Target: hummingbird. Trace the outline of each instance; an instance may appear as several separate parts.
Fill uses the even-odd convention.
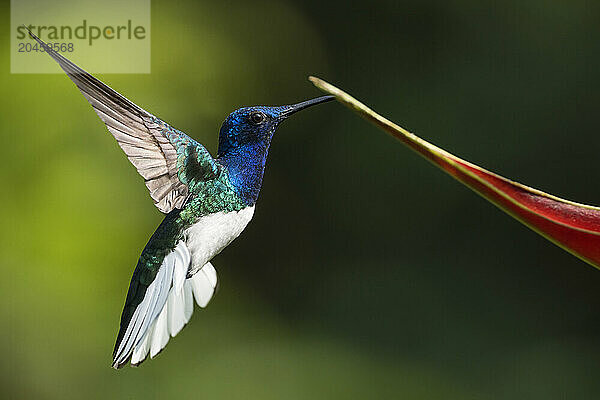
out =
[[[261,187],[269,148],[275,131],[284,120],[300,110],[332,100],[334,96],[323,96],[291,105],[277,106],[254,106],[237,109],[226,118],[220,129],[217,157],[212,157],[206,148],[187,135],[143,109],[70,61],[29,31],[32,36],[59,65],[82,93],[144,180],[155,205],[165,216],[141,253],[129,285],[113,355],[112,367],[117,369],[129,363],[136,366],[160,353],[172,337],[176,336],[192,317],[195,301],[201,309],[207,306],[217,288],[217,273],[210,261],[240,235],[252,218]]]

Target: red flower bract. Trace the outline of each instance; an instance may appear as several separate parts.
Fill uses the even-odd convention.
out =
[[[401,141],[458,180],[518,220],[549,240],[595,267],[600,268],[600,208],[571,202],[512,181],[459,158],[409,132],[378,114],[345,92],[318,78],[308,78],[320,89],[335,96],[339,101]]]

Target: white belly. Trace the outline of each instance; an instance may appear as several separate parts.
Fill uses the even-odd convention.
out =
[[[191,263],[189,271],[192,274],[203,266],[241,234],[244,229],[252,218],[254,211],[254,206],[243,209],[238,212],[221,212],[202,217],[193,225],[184,232],[184,239],[191,254]]]

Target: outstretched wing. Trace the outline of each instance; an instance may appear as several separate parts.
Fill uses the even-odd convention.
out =
[[[165,214],[183,206],[188,194],[187,178],[185,174],[186,155],[192,150],[195,155],[194,165],[195,173],[203,179],[215,178],[219,167],[208,151],[201,145],[182,132],[171,127],[163,121],[144,110],[61,55],[32,33],[28,32],[60,66],[76,85],[114,137],[138,172],[143,177],[157,208]],[[184,170],[183,174],[177,173]]]

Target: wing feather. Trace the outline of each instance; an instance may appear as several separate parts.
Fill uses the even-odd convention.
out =
[[[165,214],[176,208],[181,208],[188,196],[188,185],[180,180],[178,172],[181,167],[179,156],[185,153],[187,147],[192,146],[198,157],[198,164],[205,169],[198,174],[205,179],[215,178],[218,167],[216,162],[204,147],[183,133],[173,128],[166,123],[135,104],[58,53],[31,32],[28,32],[60,66],[83,94],[142,177],[157,208]]]

